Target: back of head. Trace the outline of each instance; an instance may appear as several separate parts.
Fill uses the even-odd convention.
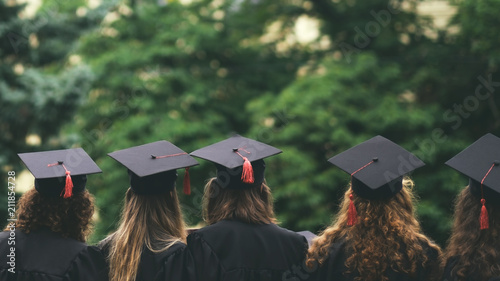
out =
[[[497,238],[500,230],[500,152],[500,138],[490,133],[489,132],[444,163],[469,178],[469,184],[467,188],[463,189],[456,202],[455,209],[453,230],[445,256],[447,261],[451,258],[456,261],[451,273],[456,280],[465,280],[472,276],[476,280],[487,280],[492,277],[500,276],[500,242]]]
[[[425,243],[439,252],[439,248],[421,233],[420,225],[414,215],[414,196],[412,192],[413,182],[409,179],[404,179],[402,190],[392,197],[378,200],[371,200],[362,198],[353,194],[352,189],[348,189],[343,199],[339,213],[333,224],[324,231],[313,243],[308,254],[307,261],[308,267],[313,267],[317,263],[321,264],[327,259],[331,247],[335,242],[345,241],[345,249],[347,256],[346,264],[349,273],[359,276],[361,280],[388,280],[384,273],[388,267],[411,276],[416,274],[417,266],[427,263],[426,250],[422,245]],[[348,214],[351,197],[359,218],[356,224],[348,227]]]
[[[94,197],[86,190],[76,193],[71,198],[65,198],[58,196],[52,196],[41,194],[33,188],[24,194],[20,199],[17,208],[17,218],[16,227],[26,233],[32,232],[42,228],[46,228],[65,237],[75,239],[84,243],[92,229],[91,222],[94,211]]]
[[[453,229],[448,246],[445,252],[445,259],[456,258],[457,262],[452,270],[452,275],[455,276],[457,281],[464,280],[469,276],[473,276],[479,280],[486,280],[496,276],[500,276],[500,241],[498,238],[500,231],[500,205],[489,197],[490,199],[486,205],[489,216],[489,229],[480,229],[480,221],[479,219],[481,211],[480,197],[474,195],[470,188],[464,188],[457,198],[455,208]]]
[[[103,172],[82,148],[68,149],[22,153],[17,154],[35,178],[34,189],[30,190],[23,195],[18,203],[17,212],[18,219],[16,227],[27,233],[43,228],[47,228],[66,237],[75,239],[84,242],[91,231],[91,221],[94,210],[94,199],[85,188],[87,181],[87,175]]]
[[[110,265],[110,280],[116,281],[121,280],[132,281],[136,279],[142,251],[145,245],[151,251],[157,253],[165,251],[177,241],[185,241],[186,235],[184,223],[177,194],[175,190],[161,194],[149,195],[140,195],[135,193],[130,189],[126,192],[125,204],[122,213],[120,225],[116,232],[111,235],[111,244],[108,258]]]
[[[123,149],[107,154],[112,158],[127,168],[130,182],[130,187],[127,191],[123,210],[121,216],[121,221],[117,231],[108,238],[110,271],[109,276],[111,281],[132,281],[136,279],[143,250],[145,247],[154,254],[166,251],[177,241],[185,241],[186,237],[185,227],[176,190],[177,169],[186,168],[185,178],[189,179],[187,168],[199,164],[184,151],[168,141],[162,140],[154,142]],[[190,189],[186,180],[185,193],[190,194]]]
[[[224,188],[218,183],[216,178],[212,178],[206,185],[203,200],[203,217],[208,224],[213,224],[222,220],[236,220],[253,224],[267,224],[276,222],[273,209],[273,200],[270,188],[266,185],[265,181],[258,186],[242,189],[238,189]]]

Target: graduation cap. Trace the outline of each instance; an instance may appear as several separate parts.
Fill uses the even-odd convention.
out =
[[[160,194],[174,189],[177,176],[176,169],[185,168],[184,185],[184,193],[190,195],[190,191],[189,168],[199,164],[196,160],[187,153],[171,143],[163,140],[113,152],[108,154],[112,158],[127,168],[128,170],[131,189],[137,194],[149,195]]]
[[[216,166],[217,170],[217,175],[216,179],[218,184],[223,188],[238,189],[243,189],[261,185],[264,181],[265,163],[263,159],[283,152],[276,148],[258,141],[243,137],[239,135],[235,135],[227,139],[197,150],[191,153],[191,155],[213,162]]]
[[[445,164],[465,175],[469,177],[469,188],[472,194],[479,198],[482,205],[480,219],[480,229],[489,229],[488,214],[485,205],[487,199],[494,202],[500,202],[500,139],[492,134],[488,133],[479,139],[449,160]]]
[[[416,169],[425,165],[423,162],[414,155],[395,143],[381,136],[376,136],[333,157],[328,160],[331,163],[351,175],[351,184],[353,192],[360,197],[371,200],[377,200],[390,198],[397,194],[402,188],[402,179],[404,175]],[[352,202],[352,193],[351,196],[350,215],[349,225],[356,224],[356,214],[354,206]]]
[[[35,178],[35,189],[42,194],[52,196],[61,196],[68,199],[74,193],[82,192],[85,188],[88,174],[101,173],[101,170],[85,151],[81,148],[73,148],[75,149],[56,150],[40,152],[24,153],[17,154]]]

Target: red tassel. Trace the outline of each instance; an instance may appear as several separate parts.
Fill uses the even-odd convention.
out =
[[[190,180],[189,171],[189,167],[187,167],[186,169],[185,167],[185,172],[183,184],[183,188],[184,194],[189,195],[191,194]]]
[[[250,184],[254,183],[254,178],[253,169],[251,164],[249,160],[245,157],[243,157],[244,162],[243,167],[242,176],[241,178],[244,183],[248,183]]]
[[[480,222],[480,228],[481,230],[490,228],[489,227],[489,218],[487,210],[485,206],[485,199],[481,199],[482,209],[481,207]]]
[[[63,191],[64,193],[63,198],[68,198],[72,197],[73,193],[72,194],[73,187],[73,183],[70,175],[70,171],[66,171],[66,180],[65,187]]]
[[[357,223],[357,212],[353,202],[353,195],[351,194],[349,195],[350,201],[348,212],[348,220],[347,225],[350,226],[351,226]]]

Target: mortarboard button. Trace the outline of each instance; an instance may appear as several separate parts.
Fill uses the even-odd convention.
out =
[[[414,155],[395,143],[381,136],[376,136],[329,159],[328,161],[351,175],[351,186],[354,193],[360,197],[370,200],[384,199],[390,198],[399,192],[402,188],[402,177],[406,174],[424,165],[426,165]],[[350,202],[348,210],[348,218],[347,225],[353,226],[357,221],[357,212],[353,202],[353,194],[350,194]]]
[[[402,187],[402,176],[416,169],[425,165],[423,162],[414,155],[395,143],[381,136],[376,136],[333,157],[328,160],[331,163],[351,175],[353,191],[359,196],[366,199],[377,199],[390,198],[399,192]]]
[[[498,165],[500,157],[500,138],[490,133],[483,136],[459,153],[446,162],[445,164],[470,178],[476,185],[480,186],[483,180],[484,192],[490,196],[500,196],[500,170]],[[475,195],[480,196],[480,192],[476,192],[479,190],[471,190]],[[484,178],[490,168],[491,170],[487,177]]]
[[[129,177],[131,188],[136,194],[152,195],[156,194],[160,194],[174,189],[177,176],[176,169],[182,168],[186,169],[184,180],[184,194],[190,194],[189,174],[188,169],[193,166],[198,165],[197,161],[187,153],[171,143],[167,141],[158,141],[151,143],[137,146],[113,152],[108,154],[112,158],[127,168],[129,172]]]
[[[73,193],[82,192],[85,188],[88,174],[101,173],[102,171],[82,148],[76,148],[72,149],[56,150],[48,151],[17,154],[35,178],[35,189],[42,194],[53,196],[61,196],[65,198],[71,197]]]
[[[263,159],[280,153],[283,151],[261,142],[238,135],[235,135],[227,139],[197,150],[191,153],[191,155],[215,163],[217,170],[217,180],[218,184],[225,188],[238,189],[249,188],[255,186],[260,186],[264,180],[265,164]]]

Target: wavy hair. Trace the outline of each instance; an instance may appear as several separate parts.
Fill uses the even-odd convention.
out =
[[[17,218],[16,227],[25,233],[29,233],[42,228],[49,228],[52,232],[59,233],[62,237],[71,238],[84,243],[92,231],[92,217],[94,213],[94,197],[86,190],[74,194],[69,198],[65,198],[58,196],[46,196],[38,192],[34,189],[29,189],[19,200],[17,207]]]
[[[158,195],[140,195],[136,194],[129,188],[126,194],[124,207],[121,216],[120,224],[116,232],[109,236],[110,250],[108,255],[108,259],[110,267],[109,276],[109,280],[114,281],[132,281],[136,280],[142,252],[144,246],[155,253],[166,251],[170,247],[176,242],[181,241],[186,242],[186,232],[179,201],[175,190]]]
[[[466,280],[468,276],[473,276],[478,280],[487,280],[492,277],[500,276],[500,241],[498,238],[500,235],[500,206],[496,204],[486,204],[489,216],[489,229],[485,230],[480,230],[480,226],[479,219],[482,206],[479,199],[470,192],[469,188],[464,188],[456,200],[454,216],[454,224],[448,246],[444,254],[445,258],[445,262],[451,258],[458,258],[451,272],[452,276],[456,276],[456,281]]]
[[[385,271],[389,268],[412,276],[416,274],[419,265],[426,266],[428,261],[426,250],[421,245],[425,243],[440,253],[440,248],[426,237],[421,231],[419,223],[415,217],[414,203],[415,199],[412,190],[414,183],[406,177],[403,181],[403,187],[401,191],[390,199],[380,200],[367,200],[353,194],[353,201],[358,213],[358,222],[353,226],[347,226],[349,202],[349,197],[352,192],[351,187],[346,191],[337,217],[330,226],[323,231],[314,241],[308,252],[306,259],[306,265],[313,269],[317,264],[322,265],[328,257],[330,249],[334,243],[345,240],[345,250],[348,256],[345,262],[347,269],[345,273],[358,275],[355,280],[373,281],[378,280],[388,280]]]
[[[277,222],[273,209],[273,198],[270,189],[264,181],[260,187],[255,187],[244,189],[235,189],[223,188],[217,183],[216,178],[211,178],[205,186],[205,192],[203,198],[203,218],[209,225],[225,219],[235,219],[243,222],[255,224],[268,224]]]

